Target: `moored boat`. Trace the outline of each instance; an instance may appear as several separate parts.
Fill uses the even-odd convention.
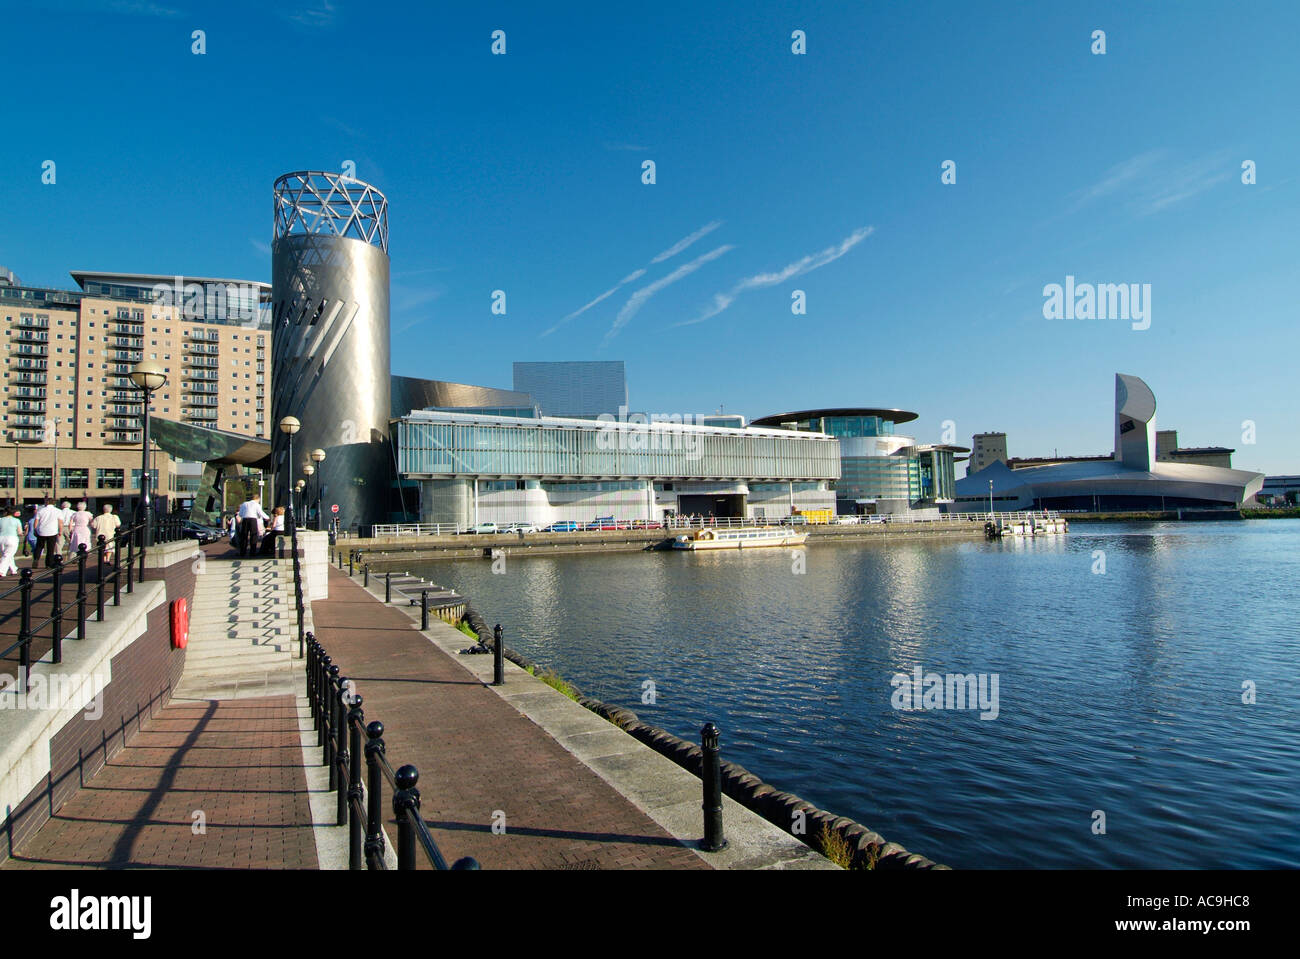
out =
[[[796,546],[805,544],[808,532],[778,527],[738,527],[734,528],[706,528],[677,536],[672,544],[674,549],[692,550]]]

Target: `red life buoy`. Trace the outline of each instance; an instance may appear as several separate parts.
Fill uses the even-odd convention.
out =
[[[185,649],[187,645],[188,633],[188,617],[187,602],[184,597],[170,602],[170,631],[172,647],[176,649]]]

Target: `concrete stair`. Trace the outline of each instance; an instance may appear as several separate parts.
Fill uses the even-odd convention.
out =
[[[208,561],[196,579],[194,599],[190,612],[190,631],[184,670],[174,699],[233,699],[295,693],[301,684],[301,661],[297,659],[297,621],[293,601],[292,565],[269,558],[227,561]]]

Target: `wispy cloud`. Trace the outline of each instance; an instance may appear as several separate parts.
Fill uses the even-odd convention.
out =
[[[656,256],[651,260],[652,264],[660,263],[676,255],[689,247],[700,239],[718,228],[722,225],[722,221],[713,221],[679,241],[669,248]]]
[[[1068,211],[1074,213],[1095,201],[1114,196],[1135,215],[1146,216],[1160,212],[1232,178],[1239,173],[1239,166],[1234,164],[1232,151],[1224,150],[1189,161],[1180,161],[1165,149],[1144,151],[1109,168],[1100,181],[1077,193]]]
[[[258,252],[265,256],[270,256],[272,251],[269,243],[250,238],[249,242]]]
[[[616,285],[558,321],[540,335],[548,336],[570,321],[611,296],[624,286],[641,278],[648,271],[644,268],[639,268],[623,278]],[[662,262],[683,251],[699,239],[721,226],[723,221],[713,221],[674,244],[669,248],[656,256],[650,261],[651,265]]]
[[[317,0],[317,2],[305,4],[296,8],[291,13],[282,13],[285,19],[303,26],[312,27],[327,27],[332,25],[336,18],[336,5],[328,0]]]
[[[730,251],[735,246],[726,244],[698,257],[694,260],[681,266],[671,273],[635,291],[620,310],[614,322],[602,341],[602,346],[606,345],[644,305],[652,296],[668,286],[693,273],[701,267]]]
[[[718,315],[730,306],[737,297],[750,290],[773,286],[800,275],[808,273],[839,259],[874,232],[874,227],[864,227],[856,230],[839,243],[812,254],[807,255],[775,272],[756,274],[738,281],[729,291],[715,294],[711,305],[700,316],[671,325],[675,327],[696,324]]]

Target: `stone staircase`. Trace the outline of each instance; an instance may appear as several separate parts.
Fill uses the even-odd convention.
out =
[[[293,600],[292,565],[268,559],[209,560],[196,578],[185,666],[174,699],[234,699],[298,693],[301,663],[297,658],[297,628]]]

